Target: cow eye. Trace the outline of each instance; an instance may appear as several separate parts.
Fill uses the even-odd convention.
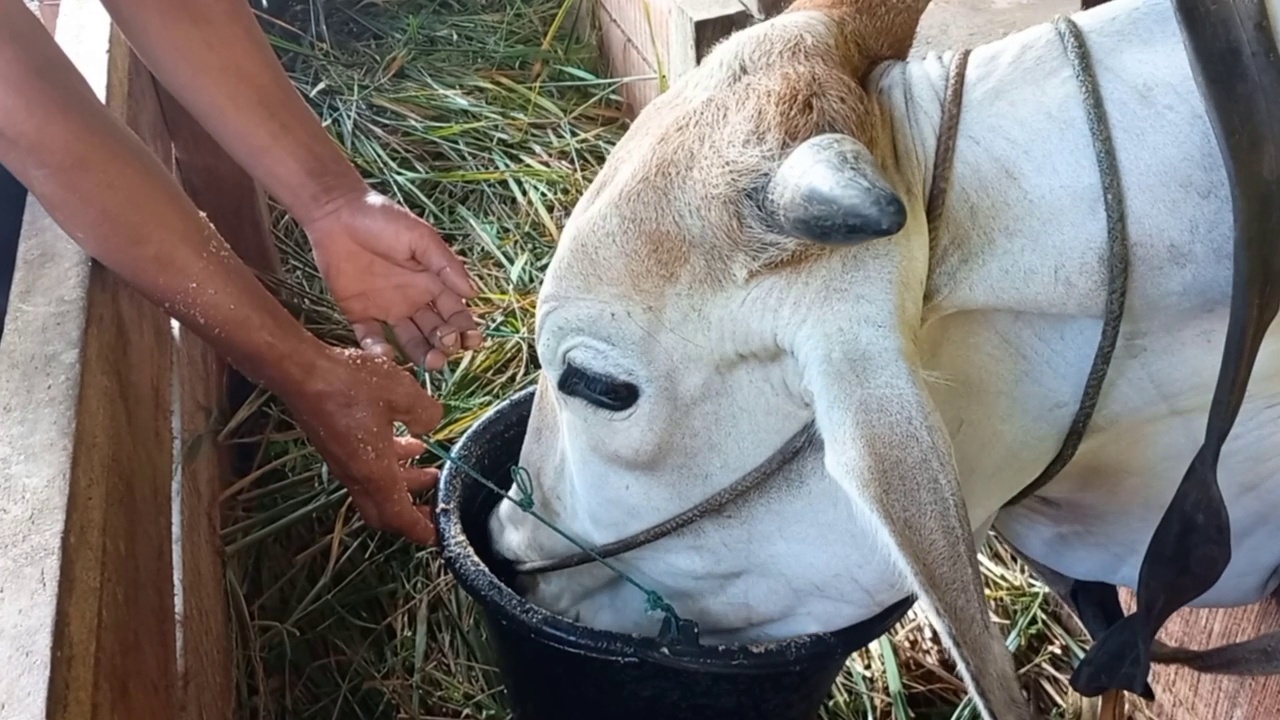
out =
[[[577,398],[601,409],[612,412],[621,412],[634,406],[639,397],[639,388],[631,383],[583,369],[567,363],[558,380],[558,389],[564,395]]]

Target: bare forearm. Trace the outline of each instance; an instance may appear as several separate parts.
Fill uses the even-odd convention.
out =
[[[0,162],[22,181],[55,221],[87,252],[201,336],[248,375],[278,390],[301,383],[306,371],[281,360],[313,357],[322,344],[302,328],[271,296],[205,220],[171,177],[140,141],[102,105],[68,59],[19,0],[0,0],[0,96],[17,100],[0,103]]]
[[[200,122],[229,154],[293,215],[305,225],[340,200],[365,190],[361,177],[330,138],[287,77],[257,23],[246,0],[102,0],[105,7],[142,60],[172,95]]]

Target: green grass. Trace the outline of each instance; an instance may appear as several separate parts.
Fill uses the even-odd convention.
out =
[[[474,306],[490,338],[484,347],[423,380],[448,408],[436,439],[448,445],[493,404],[533,381],[538,368],[530,337],[536,293],[566,215],[625,130],[614,83],[598,76],[593,47],[569,38],[562,0],[395,0],[308,4],[305,0],[283,19],[264,21],[292,78],[332,134],[374,186],[431,221],[468,261],[482,294]],[[261,393],[222,434],[256,453],[256,471],[226,493],[227,588],[233,615],[238,716],[245,719],[505,718],[502,693],[472,604],[444,571],[437,553],[365,529],[345,493],[276,399]],[[933,629],[913,612],[887,638],[852,657],[822,714],[826,720],[977,717]],[[1065,680],[1080,646],[1051,595],[997,544],[983,564],[992,608],[1014,651],[1025,685],[1046,717],[1069,717]],[[287,273],[273,288],[309,329],[331,342],[350,345],[354,338],[328,297],[300,230],[278,211],[272,221]]]

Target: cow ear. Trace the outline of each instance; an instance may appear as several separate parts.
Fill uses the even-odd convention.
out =
[[[850,245],[898,234],[906,224],[907,215],[904,203],[885,178],[875,159],[863,144],[851,136],[840,134],[822,134],[804,141],[790,152],[770,177],[763,195],[762,207],[767,223],[775,232],[797,239],[827,245]]]
[[[838,352],[801,359],[806,385],[814,401],[816,423],[824,441],[826,470],[848,493],[854,503],[868,513],[885,534],[881,546],[892,549],[924,609],[952,654],[980,711],[986,719],[1024,720],[1030,717],[1029,706],[1022,695],[1011,654],[990,618],[977,562],[977,549],[955,468],[950,442],[918,371],[905,361],[893,361]]]

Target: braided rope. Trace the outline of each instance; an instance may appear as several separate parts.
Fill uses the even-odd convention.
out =
[[[1127,292],[1129,261],[1128,234],[1122,187],[1113,142],[1088,49],[1078,25],[1067,16],[1058,15],[1053,22],[1063,44],[1084,100],[1088,128],[1093,142],[1099,170],[1107,224],[1107,291],[1103,325],[1097,350],[1082,393],[1080,404],[1058,453],[1036,479],[1006,503],[1006,507],[1017,504],[1044,487],[1068,464],[1078,450],[1099,400],[1119,334]]]

